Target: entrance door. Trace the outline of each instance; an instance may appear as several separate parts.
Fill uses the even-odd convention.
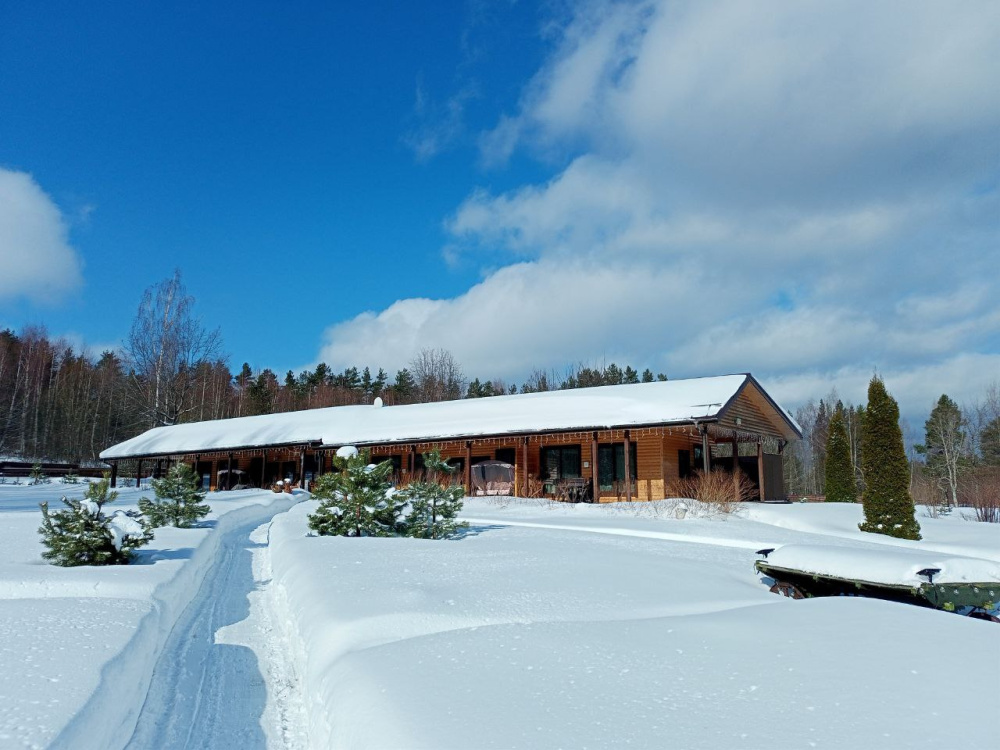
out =
[[[601,490],[611,492],[619,488],[624,488],[625,472],[625,461],[624,442],[611,444],[601,444],[598,448],[598,474],[599,486]],[[637,478],[637,460],[636,443],[631,441],[630,446],[629,466],[633,489]]]

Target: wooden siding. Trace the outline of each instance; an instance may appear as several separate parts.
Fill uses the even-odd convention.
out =
[[[733,403],[731,403],[718,423],[723,428],[762,435],[778,439],[789,439],[789,429],[783,418],[757,389],[754,385],[748,384],[739,394]],[[735,423],[738,417],[741,424]]]
[[[408,471],[408,456],[436,449],[447,459],[467,457],[495,459],[498,449],[515,449],[516,492],[522,495],[526,449],[528,475],[534,482],[541,478],[541,449],[551,446],[576,445],[580,447],[580,477],[591,482],[595,471],[591,451],[593,432],[573,432],[523,437],[488,437],[471,440],[471,449],[464,440],[379,445],[368,448],[374,460],[384,460],[391,456],[400,456],[403,472]],[[680,478],[679,451],[690,450],[693,470],[695,448],[701,445],[701,436],[694,425],[629,429],[630,439],[635,445],[637,462],[633,499],[639,501],[657,500],[677,493],[677,483]],[[330,470],[334,453],[332,448],[315,449],[304,446],[284,446],[266,450],[266,464],[261,467],[264,449],[245,449],[233,452],[233,468],[248,472],[250,482],[259,485],[261,469],[265,471],[267,481],[283,477],[285,467],[292,468],[295,481],[300,481],[301,450],[306,449],[307,466],[312,466],[318,451],[323,453],[325,470]],[[742,393],[725,414],[730,425],[719,425],[727,431],[754,432],[768,440],[782,437],[751,394]],[[211,466],[212,489],[217,489],[219,471],[227,467],[229,451],[221,451],[190,455],[175,455],[170,459],[194,465],[198,461]],[[625,430],[598,430],[598,443],[623,443]],[[730,455],[730,437],[712,436],[710,426],[710,442],[723,450],[715,452]],[[136,461],[120,461],[121,477],[133,476]],[[624,499],[624,492],[620,495],[606,491],[598,498],[598,502],[612,502]],[[150,476],[157,459],[144,459],[143,476]],[[769,481],[766,494],[780,493],[783,489]],[[455,480],[464,484],[465,474],[455,476]],[[741,417],[741,425],[734,425],[736,416]]]

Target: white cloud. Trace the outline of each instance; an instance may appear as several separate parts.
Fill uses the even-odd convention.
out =
[[[517,110],[498,115],[496,127],[480,137],[483,162],[498,165],[519,149],[558,166],[547,180],[499,192],[475,188],[445,221],[449,257],[511,259],[467,292],[447,300],[406,300],[333,326],[321,354],[333,366],[368,363],[399,367],[421,346],[446,346],[477,377],[522,376],[529,370],[606,357],[666,371],[672,376],[754,370],[792,403],[824,394],[831,384],[858,401],[876,367],[912,410],[944,391],[961,396],[1000,377],[1000,277],[995,266],[1000,239],[1000,173],[995,133],[1000,132],[1000,97],[990,95],[1000,74],[1000,3],[969,2],[959,8],[931,3],[800,3],[688,2],[576,3],[570,17],[555,20],[552,53],[524,88]]]
[[[0,301],[20,297],[35,301],[51,302],[60,295],[76,290],[82,284],[81,261],[77,253],[69,243],[66,223],[58,207],[29,174],[0,168],[0,282]]]

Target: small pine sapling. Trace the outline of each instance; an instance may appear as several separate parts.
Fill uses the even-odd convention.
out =
[[[442,475],[446,477],[455,470],[441,458],[440,452],[436,450],[423,455],[424,465],[429,473],[429,481],[413,482],[399,493],[409,504],[410,508],[405,525],[407,535],[415,538],[434,539],[446,538],[454,535],[460,530],[468,527],[468,523],[455,521],[463,506],[464,488],[459,485],[446,485],[436,480]]]
[[[391,462],[385,461],[378,464],[369,464],[369,452],[352,452],[341,449],[333,461],[336,470],[323,475],[313,483],[310,494],[321,502],[316,511],[309,516],[309,528],[319,535],[349,536],[354,537],[369,536],[384,537],[398,534],[402,528],[399,519],[404,503],[392,486],[390,479],[393,468]]]
[[[50,481],[43,471],[41,463],[36,462],[33,466],[29,475],[31,485],[38,485],[51,483]]]
[[[62,480],[64,484],[72,484],[74,485],[79,484],[80,479],[78,475],[72,472],[68,472],[63,478]]]
[[[89,485],[83,499],[62,498],[65,509],[50,512],[46,501],[40,504],[43,515],[42,525],[39,529],[45,549],[41,557],[59,566],[127,564],[131,558],[133,551],[151,541],[152,533],[134,512],[118,511],[112,516],[105,515],[103,507],[117,498],[117,492],[109,492],[110,482],[106,474],[103,480]]]
[[[165,478],[151,480],[156,500],[152,501],[144,497],[139,500],[138,507],[150,526],[155,528],[170,525],[181,528],[187,528],[208,514],[212,508],[203,502],[207,493],[198,487],[198,478],[192,468],[186,464],[175,464],[168,472]]]

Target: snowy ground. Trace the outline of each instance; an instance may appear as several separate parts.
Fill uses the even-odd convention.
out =
[[[921,517],[924,542],[900,542],[857,532],[861,507],[825,505],[749,506],[736,518],[676,517],[674,503],[592,506],[473,499],[466,504],[469,533],[456,541],[310,538],[305,517],[316,504],[269,493],[243,492],[212,496],[215,523],[198,530],[164,530],[136,566],[98,569],[59,569],[39,560],[37,503],[70,487],[0,487],[0,747],[144,748],[577,748],[614,746],[708,748],[915,747],[993,747],[991,722],[1000,688],[1000,626],[910,606],[855,598],[792,601],[770,594],[753,571],[754,550],[786,544],[835,546],[841,549],[975,557],[1000,562],[1000,526]],[[132,504],[139,494],[129,490],[118,503]]]
[[[747,518],[678,520],[650,506],[613,508],[472,500],[465,509],[473,529],[460,541],[307,538],[305,518],[313,503],[305,503],[276,518],[271,530],[274,577],[283,587],[292,619],[298,623],[310,737],[315,747],[355,748],[586,747],[782,748],[813,747],[948,747],[959,734],[972,747],[989,747],[996,739],[991,729],[968,733],[994,712],[1000,683],[1000,627],[911,606],[861,599],[786,600],[769,593],[752,570],[753,550],[794,542],[886,550],[882,540],[856,531],[860,507],[778,506],[751,509]],[[1000,555],[1000,528],[954,520],[923,520],[927,548],[963,546]]]

